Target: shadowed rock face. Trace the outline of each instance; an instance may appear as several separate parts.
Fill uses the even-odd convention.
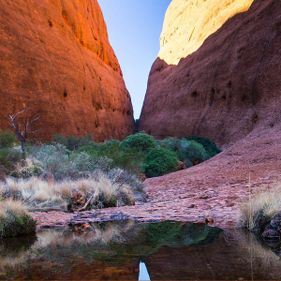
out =
[[[69,135],[79,135],[92,134],[96,140],[103,140],[107,138],[122,138],[132,132],[133,126],[133,112],[130,98],[124,82],[119,64],[109,43],[106,26],[97,0],[79,0],[75,1],[61,0],[35,0],[31,1],[19,0],[0,0],[1,9],[0,14],[0,101],[1,107],[0,130],[9,127],[4,116],[16,112],[25,107],[33,114],[40,114],[40,120],[38,124],[39,130],[35,137],[42,140],[50,139],[54,133]]]
[[[166,64],[173,63],[172,41],[163,46],[165,52],[160,51],[160,56],[153,65],[149,78],[147,91],[140,121],[140,129],[159,137],[172,136],[201,135],[210,138],[221,145],[232,143],[242,138],[255,129],[259,130],[273,127],[280,122],[280,89],[281,27],[281,2],[272,0],[265,1],[255,0],[247,11],[231,16],[219,29],[205,40],[201,47],[183,59],[176,65]],[[180,36],[188,41],[189,35],[183,31],[187,30],[180,26],[178,31],[183,30],[174,41],[176,51],[179,43],[185,41]],[[209,17],[219,20],[211,9],[209,14],[204,12],[198,19],[199,22],[210,22]],[[182,25],[185,21],[178,18],[185,14],[184,10],[179,14],[180,7],[177,7],[177,21]],[[203,1],[198,1],[196,8],[199,12],[200,5],[205,8]],[[169,34],[167,25],[165,22],[165,34]],[[178,28],[170,24],[171,32]],[[181,48],[186,49],[188,48],[182,43]],[[220,13],[224,13],[220,4]],[[171,56],[167,53],[167,49],[171,51]],[[187,17],[186,24],[191,24]],[[194,21],[195,28],[199,24]],[[238,0],[233,2],[247,2]],[[181,7],[187,9],[186,4]],[[192,25],[188,30],[193,30]],[[179,3],[187,3],[187,0]]]

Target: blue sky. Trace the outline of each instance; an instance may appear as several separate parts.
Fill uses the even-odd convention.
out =
[[[133,102],[135,118],[139,117],[147,85],[147,81],[150,69],[159,51],[160,34],[162,30],[164,15],[171,0],[98,0],[102,9],[108,30],[110,42],[117,56],[123,72],[125,81]]]

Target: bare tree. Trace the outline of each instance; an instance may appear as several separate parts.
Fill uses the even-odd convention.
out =
[[[25,108],[24,109],[16,113],[8,115],[8,119],[11,127],[15,133],[18,140],[21,146],[21,148],[22,154],[25,159],[26,155],[26,142],[28,139],[31,133],[34,133],[35,131],[33,127],[35,122],[37,122],[40,117],[37,115],[28,116],[27,112],[28,110],[29,109]]]

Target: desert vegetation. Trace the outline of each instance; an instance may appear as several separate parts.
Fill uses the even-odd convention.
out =
[[[68,179],[86,178],[96,171],[100,171],[106,174],[114,168],[123,169],[126,173],[134,175],[135,179],[139,178],[160,176],[179,169],[187,168],[205,161],[219,153],[220,149],[208,139],[196,137],[190,138],[167,138],[163,140],[157,140],[151,136],[144,133],[138,133],[128,136],[124,141],[112,140],[101,143],[96,143],[88,136],[80,138],[71,136],[65,137],[58,135],[54,137],[53,141],[47,144],[26,144],[26,157],[23,159],[20,147],[16,146],[17,139],[12,132],[4,132],[0,134],[0,171],[8,176],[19,178],[29,178],[33,176],[52,177],[57,181]]]
[[[26,208],[22,202],[13,200],[5,200],[0,202],[0,238],[13,237],[24,235],[31,234],[35,232],[35,222],[28,213]]]
[[[85,211],[85,210],[128,205],[133,205],[135,202],[135,197],[134,192],[138,191],[133,189],[136,187],[119,180],[119,177],[123,171],[121,170],[116,170],[106,175],[103,173],[98,173],[87,178],[82,178],[74,180],[52,181],[43,180],[37,177],[33,177],[28,179],[15,179],[9,178],[4,184],[4,182],[0,185],[1,197],[6,199],[17,200],[24,203],[29,210],[33,210],[40,211],[53,209],[67,211]]]
[[[112,140],[101,143],[94,142],[90,136],[78,138],[73,136],[67,137],[56,135],[51,142],[45,144],[24,142],[24,153],[22,153],[22,145],[14,133],[9,131],[0,133],[0,180],[0,200],[6,200],[1,202],[16,202],[29,211],[41,211],[58,210],[72,212],[128,205],[133,205],[138,201],[145,201],[146,197],[143,188],[142,180],[148,177],[155,177],[198,164],[210,158],[221,151],[209,140],[201,138],[169,138],[162,140],[157,140],[153,137],[142,132],[131,135],[122,141]]]
[[[246,228],[258,235],[259,235],[266,239],[281,239],[281,187],[276,187],[266,191],[261,192],[249,199],[249,201],[241,207],[241,225]]]
[[[221,152],[221,151],[214,143],[207,139],[198,137],[186,138],[167,138],[163,140],[157,140],[151,136],[141,132],[128,136],[125,140],[121,141],[113,140],[99,144],[91,142],[77,147],[79,152],[85,152],[89,155],[100,157],[106,157],[112,160],[112,166],[124,169],[140,177],[154,177],[163,175],[183,168],[187,168],[207,160]],[[63,144],[69,141],[65,140],[64,139]]]

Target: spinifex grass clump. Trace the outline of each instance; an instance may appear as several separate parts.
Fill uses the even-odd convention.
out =
[[[87,178],[82,178],[74,180],[52,181],[48,181],[35,177],[28,179],[23,179],[15,180],[10,178],[4,183],[0,184],[0,196],[14,200],[19,200],[25,204],[29,210],[45,210],[54,209],[66,211],[83,211],[87,210],[128,205],[134,205],[136,199],[144,196],[141,184],[137,184],[136,180],[125,174],[125,172],[119,169],[111,170],[107,175],[101,172],[94,174]]]
[[[264,227],[268,224],[275,215],[281,214],[281,187],[276,187],[271,190],[262,192],[249,199],[249,201],[241,207],[241,215],[240,220],[242,226],[249,229],[249,230],[259,234],[263,231]]]
[[[14,237],[36,233],[35,232],[36,223],[35,222],[28,213],[22,202],[9,200],[0,201],[0,238]]]

